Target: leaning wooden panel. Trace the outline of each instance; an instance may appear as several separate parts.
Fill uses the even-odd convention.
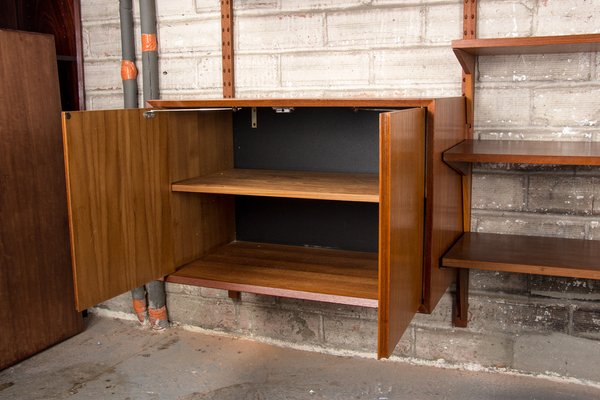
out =
[[[74,305],[68,231],[66,224],[67,213],[59,114],[61,109],[54,39],[51,35],[23,32],[0,30],[0,370],[80,332],[84,328],[81,314],[76,312]]]
[[[172,183],[178,181],[211,174],[219,171],[233,168],[233,132],[231,111],[215,111],[162,113],[169,118],[169,178]],[[213,194],[185,193],[171,192],[172,233],[174,249],[174,262],[176,267],[186,264],[202,256],[209,251],[220,245],[231,242],[235,237],[234,205],[233,196],[228,196]]]
[[[423,278],[423,305],[420,311],[429,313],[433,310],[456,276],[456,271],[447,269],[440,269],[440,261],[442,256],[459,237],[463,230],[463,204],[462,181],[461,175],[444,163],[442,157],[442,153],[463,140],[466,134],[465,99],[461,98],[435,99],[428,108],[427,157],[426,197],[427,195],[425,231],[425,256]],[[469,203],[464,207],[470,207]]]
[[[424,176],[425,122],[425,109],[419,108],[389,113],[383,113],[380,117],[380,175],[379,260],[379,326],[378,357],[389,357],[420,306],[421,299],[423,251]]]
[[[75,112],[63,114],[63,135],[69,206],[73,265],[75,278],[77,307],[81,310],[152,280],[159,278],[173,271],[170,209],[169,204],[170,185],[168,173],[168,162],[166,124],[161,116],[149,119],[144,118],[142,110],[114,110],[110,111]]]

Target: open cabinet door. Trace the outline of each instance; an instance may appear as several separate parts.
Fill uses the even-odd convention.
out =
[[[380,198],[379,221],[379,317],[378,358],[389,357],[420,306],[422,290],[423,237],[424,216],[425,116],[425,108],[418,108],[380,114]]]
[[[64,113],[62,117],[71,245],[77,307],[80,311],[147,282],[161,277],[174,271],[169,200],[170,190],[166,125],[165,116],[146,119],[142,110],[126,110],[94,111]]]

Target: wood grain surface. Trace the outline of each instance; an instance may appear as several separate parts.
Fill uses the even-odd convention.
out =
[[[367,202],[379,202],[379,183],[377,174],[331,173],[319,172],[287,171],[250,169],[230,169],[174,183],[172,187],[172,191],[186,192],[209,193],[293,198],[348,201]]]
[[[424,210],[425,133],[425,121],[426,115],[424,107],[388,113],[381,113],[380,118],[380,197],[379,238],[379,276],[378,357],[389,357],[421,304],[422,287]]]
[[[442,153],[463,140],[466,134],[465,115],[465,102],[463,98],[451,98],[449,99],[437,99],[428,107],[429,121],[427,135],[428,140],[426,191],[427,195],[426,216],[426,240],[423,282],[423,307],[421,311],[429,313],[433,310],[456,276],[455,271],[440,269],[440,261],[442,256],[460,236],[463,230],[463,198],[461,176],[442,161]],[[470,203],[466,202],[464,208],[470,208]]]
[[[209,174],[233,167],[233,141],[231,112],[227,111],[166,113],[160,116],[168,118],[169,156],[169,176],[170,182],[178,181]],[[174,266],[180,266],[196,259],[217,247],[235,239],[234,196],[223,196],[211,194],[172,192],[170,196],[174,253]]]
[[[465,234],[448,252],[443,258],[443,265],[449,267],[476,269],[567,277],[587,279],[600,279],[600,241],[549,237],[492,234],[488,233],[476,233],[470,232]]]
[[[75,311],[70,258],[64,173],[60,127],[60,103],[54,39],[49,35],[0,30],[0,309],[0,370],[80,332],[83,327],[81,315]],[[23,74],[27,71],[36,71],[28,74],[25,80]]]
[[[600,142],[576,142],[542,141],[500,140],[466,140],[444,152],[443,157],[445,162],[453,164],[466,163],[515,163],[538,164],[577,165],[600,165]],[[455,169],[462,169],[462,165],[455,165]]]
[[[413,99],[395,99],[375,98],[371,99],[359,98],[335,98],[331,99],[323,98],[292,99],[288,98],[286,99],[222,99],[200,100],[193,99],[187,100],[151,100],[147,102],[150,107],[161,109],[186,108],[223,107],[349,107],[384,108],[419,107],[426,106],[433,100],[429,98]]]
[[[528,37],[499,38],[477,39],[465,39],[452,41],[452,47],[465,72],[470,74],[474,73],[474,56],[485,55],[535,54],[569,53],[586,52],[596,52],[600,51],[600,34],[582,34],[580,35],[548,36]]]
[[[216,249],[198,260],[184,266],[168,277],[168,281],[238,291],[286,297],[374,307],[377,307],[377,254],[329,249],[246,242],[233,242]]]
[[[167,119],[159,117],[146,119],[141,110],[113,110],[63,113],[63,130],[69,204],[72,250],[77,296],[77,308],[82,310],[174,271],[171,228],[170,191],[167,144]]]

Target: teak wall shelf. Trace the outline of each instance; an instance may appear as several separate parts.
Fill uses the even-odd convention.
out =
[[[486,56],[503,55],[534,54],[549,54],[566,53],[589,52],[596,52],[600,51],[600,34],[584,34],[580,35],[551,36],[531,37],[497,38],[479,39],[465,39],[452,41],[452,48],[457,58],[464,70],[468,74],[473,74],[475,70],[476,57],[482,55]]]
[[[547,237],[477,233],[467,232],[442,259],[443,266],[451,267],[523,273],[589,279],[600,279],[600,241]]]
[[[459,268],[459,277],[456,290],[454,322],[457,326],[466,326],[468,307],[468,270],[473,268],[501,271],[596,279],[600,277],[596,260],[600,247],[585,240],[474,233],[467,232],[442,258],[442,266]],[[595,166],[600,165],[600,143],[551,142],[529,141],[498,141],[466,140],[443,154],[444,161],[458,172],[467,177],[471,175],[471,163],[514,163]],[[455,54],[462,66],[468,82],[474,82],[477,60],[479,55],[542,54],[587,52],[600,52],[600,34],[584,34],[582,35],[478,39],[473,37],[453,41],[452,46]],[[473,98],[474,86],[471,85],[467,98]]]
[[[80,310],[164,275],[168,281],[237,291],[378,308],[378,356],[389,357],[416,311],[430,312],[455,278],[455,271],[439,268],[439,259],[462,232],[461,176],[443,162],[441,153],[465,139],[465,98],[438,99],[308,99],[151,101],[152,113],[140,109],[63,113],[63,128],[72,244],[78,306]]]

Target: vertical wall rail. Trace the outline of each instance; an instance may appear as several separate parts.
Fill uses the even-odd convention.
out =
[[[462,327],[466,327],[468,320],[468,300],[469,270],[460,268],[457,271],[457,278],[455,295],[455,299],[453,307],[453,322],[455,326]],[[463,69],[462,78],[462,92],[466,100],[466,138],[473,138],[474,132],[474,96],[475,82],[474,78],[475,74],[466,74]],[[477,0],[464,0],[463,9],[463,39],[475,39],[477,32]],[[471,219],[471,187],[472,177],[470,171],[462,179],[463,203],[463,228],[465,232],[470,231]]]
[[[221,17],[222,39],[222,66],[223,88],[223,98],[235,98],[234,71],[234,61],[233,38],[233,0],[221,0]]]

